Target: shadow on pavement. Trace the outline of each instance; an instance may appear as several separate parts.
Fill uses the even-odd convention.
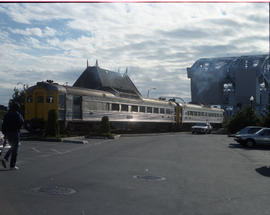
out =
[[[4,169],[0,169],[0,172],[5,171],[10,171],[10,169],[8,168]]]
[[[230,145],[229,143],[229,148],[240,148],[244,149],[244,147],[243,146],[239,144],[231,143]]]
[[[249,150],[261,150],[270,151],[270,145],[256,145],[252,147],[241,146],[243,145],[236,143],[230,143],[228,147],[233,149],[237,149],[238,147],[238,149]]]
[[[257,173],[261,174],[261,175],[266,177],[270,177],[270,167],[268,166],[265,166],[255,169]]]

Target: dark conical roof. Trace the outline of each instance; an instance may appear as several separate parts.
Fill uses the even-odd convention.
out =
[[[141,94],[128,76],[127,74],[122,75],[122,74],[103,69],[99,67],[96,65],[97,66],[87,67],[85,70],[76,81],[73,86],[75,87],[79,87],[93,89],[103,90],[111,92],[121,97],[138,98],[140,98]]]

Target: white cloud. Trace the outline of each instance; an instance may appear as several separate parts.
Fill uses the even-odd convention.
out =
[[[43,30],[39,28],[27,28],[23,30],[24,29],[15,29],[9,28],[9,31],[15,34],[20,34],[25,36],[29,36],[46,37],[51,37],[55,35],[57,31],[54,29],[47,26],[44,30]]]
[[[180,4],[33,4],[0,4],[0,14],[5,13],[14,21],[22,24],[21,28],[9,25],[7,29],[0,31],[0,70],[7,71],[12,68],[15,75],[25,70],[25,74],[29,74],[28,80],[35,82],[51,76],[73,84],[74,75],[64,76],[65,72],[70,75],[71,71],[82,72],[88,58],[90,64],[94,64],[97,58],[101,67],[114,70],[119,67],[137,68],[129,71],[132,79],[141,91],[145,92],[152,85],[157,88],[153,95],[164,94],[173,94],[186,97],[190,96],[189,80],[186,75],[186,67],[190,67],[198,58],[207,57],[219,57],[237,54],[254,53],[268,53],[268,4],[221,4]],[[10,83],[17,83],[20,76],[8,75]],[[20,43],[9,36],[13,34],[23,36]]]
[[[44,31],[44,35],[46,36],[50,36],[51,37],[55,35],[57,31],[54,29],[47,26]]]

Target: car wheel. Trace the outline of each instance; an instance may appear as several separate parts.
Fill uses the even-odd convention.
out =
[[[252,147],[256,144],[255,143],[253,140],[249,139],[248,141],[247,139],[246,146],[248,147]]]

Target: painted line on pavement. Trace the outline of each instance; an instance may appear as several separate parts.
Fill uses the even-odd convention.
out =
[[[34,147],[31,148],[31,149],[36,152],[39,153],[41,153],[41,151]]]

